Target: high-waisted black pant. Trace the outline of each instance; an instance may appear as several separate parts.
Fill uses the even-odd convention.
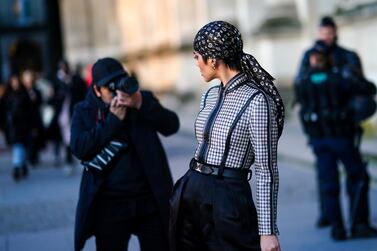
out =
[[[224,178],[219,178],[215,176],[202,174],[190,169],[175,185],[173,195],[171,201],[171,211],[170,230],[171,246],[173,250],[180,251],[260,251],[260,238],[258,232],[258,226],[256,209],[253,203],[250,186],[247,180]]]

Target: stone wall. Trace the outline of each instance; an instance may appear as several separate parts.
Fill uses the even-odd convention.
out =
[[[322,15],[335,13],[339,8],[341,0],[271,0],[267,1],[251,0],[194,0],[190,1],[172,0],[146,0],[142,1],[130,0],[84,0],[80,1],[62,0],[61,4],[65,55],[71,63],[81,62],[85,64],[92,63],[99,57],[110,56],[121,59],[129,69],[136,72],[145,87],[162,92],[172,91],[180,93],[202,92],[202,81],[192,58],[192,41],[198,29],[209,21],[223,19],[236,24],[242,32],[246,51],[256,56],[264,68],[276,77],[278,86],[282,88],[290,88],[297,70],[303,51],[310,46],[316,37],[318,21]],[[339,29],[340,43],[356,50],[361,56],[367,76],[377,82],[377,60],[374,56],[377,34],[376,30],[377,24],[376,14],[366,18],[357,16],[352,19],[339,19]]]

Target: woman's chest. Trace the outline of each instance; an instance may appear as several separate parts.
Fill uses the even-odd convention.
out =
[[[247,96],[243,97],[239,95],[233,95],[229,94],[222,98],[220,97],[208,99],[203,108],[198,115],[195,124],[195,132],[198,142],[207,141],[216,144],[216,143],[221,144],[222,141],[225,141],[230,133],[235,134],[239,137],[248,137],[249,133],[248,128],[248,112],[249,104]]]

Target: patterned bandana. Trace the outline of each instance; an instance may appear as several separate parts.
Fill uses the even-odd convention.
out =
[[[281,135],[284,124],[284,105],[281,97],[273,82],[274,78],[265,70],[260,65],[255,58],[251,55],[243,52],[243,42],[239,30],[231,24],[223,21],[215,21],[209,23],[200,29],[196,35],[193,44],[194,50],[204,57],[214,59],[220,59],[239,60],[241,65],[242,71],[247,74],[249,78],[255,82],[258,88],[262,90],[273,99],[277,107],[277,122],[279,130],[279,136]]]

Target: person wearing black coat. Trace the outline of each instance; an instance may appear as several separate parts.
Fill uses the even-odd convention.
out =
[[[317,41],[310,54],[310,64],[311,68],[306,77],[295,85],[296,96],[300,106],[300,117],[304,130],[308,137],[310,145],[316,158],[316,162],[323,213],[331,225],[331,237],[335,240],[344,240],[348,238],[341,210],[340,197],[341,185],[338,170],[338,163],[342,162],[346,175],[346,186],[349,199],[350,238],[366,238],[377,237],[377,229],[370,225],[369,210],[369,174],[359,149],[354,139],[359,127],[354,116],[359,116],[358,111],[354,110],[350,104],[353,99],[359,95],[367,95],[374,87],[372,83],[367,82],[361,83],[345,77],[333,67],[330,55],[331,49],[322,41]]]
[[[7,143],[12,146],[12,165],[13,163],[12,175],[14,180],[18,181],[24,178],[28,175],[28,170],[26,160],[26,147],[31,130],[30,131],[29,123],[32,118],[31,113],[31,101],[25,88],[21,83],[17,75],[12,75],[6,89],[4,97],[5,125],[5,134]]]
[[[27,159],[30,165],[34,167],[39,163],[39,152],[44,146],[45,139],[44,134],[44,130],[40,108],[42,104],[42,97],[41,93],[35,86],[35,73],[30,70],[24,70],[21,75],[21,83],[25,86],[30,102],[30,106],[29,110],[30,114],[30,119],[27,124],[30,130],[26,147],[27,147]]]
[[[375,86],[370,82],[366,80],[364,75],[361,61],[359,56],[356,52],[346,49],[338,44],[338,34],[337,25],[332,17],[326,16],[320,19],[318,34],[319,40],[309,49],[303,55],[294,83],[296,89],[300,87],[301,83],[305,82],[311,72],[311,68],[310,58],[311,54],[318,44],[317,42],[322,42],[327,48],[327,57],[331,62],[332,71],[344,78],[344,83],[353,83],[350,92],[353,97],[349,107],[355,106],[355,114],[352,116],[354,120],[352,132],[347,132],[348,144],[331,144],[331,148],[336,148],[336,152],[343,154],[354,162],[353,166],[357,175],[363,176],[363,181],[359,182],[357,192],[351,188],[348,189],[355,199],[350,211],[351,221],[351,232],[350,237],[354,238],[377,237],[377,229],[369,225],[368,197],[369,185],[369,177],[366,166],[368,164],[361,158],[360,148],[362,133],[362,128],[359,124],[357,117],[367,117],[363,115],[371,115],[370,111],[374,112],[375,104],[373,97],[376,92]],[[323,191],[321,178],[317,178],[319,190],[318,196],[319,202],[319,217],[317,221],[317,227],[323,227],[330,226],[331,221],[329,216],[325,213],[326,195]],[[319,151],[314,151],[317,161],[317,168],[321,165],[319,162],[327,161],[334,171],[338,161],[334,159],[334,155],[329,157],[331,151],[322,146]],[[324,174],[326,180],[332,180],[333,185],[326,193],[333,193],[334,198],[338,196],[339,190],[339,185],[335,182],[338,178],[337,174],[326,171]],[[341,226],[339,231],[334,231],[342,234],[333,234],[345,240],[345,233]],[[364,98],[360,100],[367,100],[372,101],[363,103],[358,101],[359,96]],[[340,203],[334,203],[338,208]],[[355,217],[355,215],[362,215],[362,217]],[[363,204],[363,206],[356,206],[359,204]],[[348,122],[348,126],[353,125]],[[298,99],[295,100],[300,103]]]
[[[75,231],[75,250],[80,250],[84,247],[86,239],[94,235],[96,239],[97,250],[126,250],[131,233],[135,234],[139,239],[141,250],[155,250],[168,251],[167,233],[168,229],[169,196],[172,190],[172,179],[164,150],[157,133],[167,136],[175,133],[179,128],[179,120],[175,113],[163,107],[150,91],[137,91],[131,94],[109,89],[109,85],[113,84],[115,80],[128,78],[128,74],[119,62],[111,58],[105,58],[97,61],[92,68],[93,81],[85,100],[77,104],[73,114],[71,132],[71,148],[74,155],[81,160],[85,168],[82,177],[76,214]],[[113,151],[116,144],[122,145],[120,150]]]

